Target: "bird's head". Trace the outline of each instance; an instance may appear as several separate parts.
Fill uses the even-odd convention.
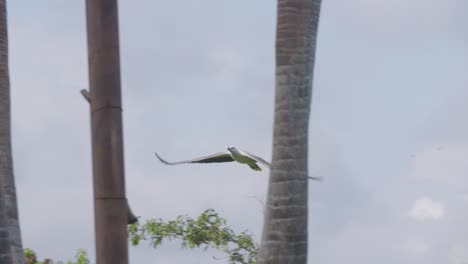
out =
[[[234,146],[230,146],[226,149],[231,152],[233,151],[236,151],[237,150]]]

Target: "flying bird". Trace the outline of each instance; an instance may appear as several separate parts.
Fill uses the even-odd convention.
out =
[[[247,165],[252,169],[256,171],[262,171],[261,167],[256,163],[260,163],[268,167],[271,167],[271,164],[262,158],[245,151],[236,148],[236,147],[231,146],[227,148],[227,151],[218,153],[211,155],[197,158],[190,160],[181,161],[175,162],[169,162],[160,157],[156,152],[154,153],[159,160],[163,163],[167,165],[174,165],[192,163],[214,163],[231,162],[235,161]],[[319,177],[312,177],[308,176],[309,179],[318,180],[322,179]]]

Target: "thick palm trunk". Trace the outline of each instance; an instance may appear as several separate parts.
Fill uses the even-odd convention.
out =
[[[8,58],[8,42],[7,31],[6,0],[0,0],[0,215],[0,263],[9,263],[20,264],[24,263],[24,259],[21,241],[16,195],[13,170],[11,143],[10,97]]]
[[[307,263],[308,217],[308,172],[307,167],[308,145],[308,122],[309,118],[317,31],[321,0],[278,0],[278,11],[276,41],[276,85],[273,151],[272,166],[267,198],[267,205],[264,222],[261,246],[258,263],[263,264]]]
[[[129,209],[125,194],[122,111],[120,71],[120,61],[118,19],[118,0],[86,0],[89,76],[91,111],[91,124],[95,213],[96,260],[96,264],[128,264],[128,257],[127,225]]]

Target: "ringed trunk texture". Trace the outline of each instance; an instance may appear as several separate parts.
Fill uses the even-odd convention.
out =
[[[13,263],[14,264],[22,264],[25,262],[23,254],[17,204],[13,167],[11,141],[10,93],[9,73],[8,60],[8,46],[7,23],[6,0],[0,0],[0,263],[5,264]]]
[[[273,151],[271,175],[268,187],[267,202],[262,236],[261,247],[258,260],[258,264],[307,264],[308,220],[308,124],[312,91],[312,85],[317,33],[321,0],[278,0],[276,42],[276,79]]]
[[[96,264],[128,264],[127,224],[128,220],[128,207],[125,192],[123,135],[120,68],[119,36],[118,23],[118,5],[117,0],[86,0],[88,50],[89,80],[91,103],[91,122],[92,144],[95,222],[96,252]]]

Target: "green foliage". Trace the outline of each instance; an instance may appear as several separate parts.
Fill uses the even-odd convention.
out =
[[[41,263],[37,261],[37,256],[35,252],[32,249],[26,248],[24,249],[24,253],[26,264],[39,264]]]
[[[26,264],[54,264],[54,262],[50,259],[45,259],[42,261],[38,261],[37,258],[37,254],[32,250],[28,248],[24,248],[24,255],[26,260]],[[75,261],[68,261],[67,264],[90,264],[86,251],[82,249],[81,249],[79,250],[78,250],[75,256]]]
[[[203,247],[206,249],[210,247],[226,253],[228,256],[230,264],[234,264],[238,263],[245,264],[255,264],[258,248],[253,241],[252,236],[245,231],[239,234],[235,234],[231,229],[226,226],[226,220],[222,218],[212,209],[208,209],[201,214],[197,219],[193,219],[187,216],[179,216],[175,220],[166,222],[161,219],[152,219],[141,225],[137,223],[128,226],[129,238],[133,245],[137,245],[143,240],[149,240],[151,244],[155,248],[161,244],[164,238],[171,240],[176,239],[182,240],[183,247],[190,248],[198,248]]]
[[[75,256],[75,262],[71,261],[68,261],[67,264],[90,264],[90,262],[87,256],[87,254],[85,250],[83,249],[79,249],[81,250],[78,250]]]
[[[234,233],[234,231],[227,226],[226,220],[222,218],[212,209],[208,209],[201,214],[198,218],[194,219],[187,216],[179,216],[174,220],[165,222],[161,219],[154,219],[148,220],[143,224],[136,223],[128,226],[129,239],[135,246],[144,240],[148,240],[153,247],[157,247],[162,244],[164,239],[172,240],[177,239],[181,240],[184,248],[213,248],[226,253],[230,264],[255,264],[258,251],[258,247],[253,241],[252,236],[245,231],[239,234]],[[26,260],[26,264],[55,264],[51,259],[37,260],[37,254],[29,248],[25,248],[24,253]],[[66,264],[90,264],[86,251],[80,248],[75,255],[75,260],[66,262]]]

